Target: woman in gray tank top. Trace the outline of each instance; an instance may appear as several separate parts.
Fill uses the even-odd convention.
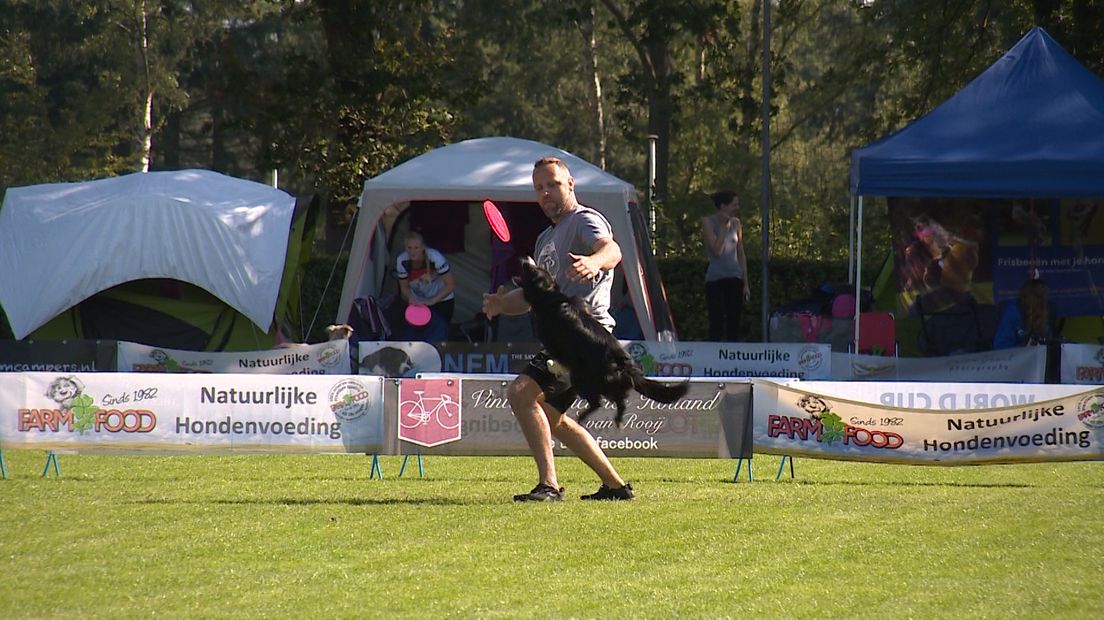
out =
[[[702,219],[704,245],[709,261],[706,272],[706,293],[709,327],[709,340],[715,342],[734,342],[740,338],[740,327],[743,305],[750,297],[746,257],[742,239],[742,227],[738,217],[739,201],[735,191],[721,190],[711,196],[717,212]]]

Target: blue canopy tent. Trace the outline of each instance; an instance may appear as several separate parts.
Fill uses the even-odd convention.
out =
[[[1104,81],[1077,61],[1041,28],[1035,27],[985,71],[940,106],[891,135],[851,152],[850,188],[853,206],[858,196],[857,243],[855,258],[856,289],[861,284],[857,266],[861,264],[863,196],[990,198],[1104,198]]]

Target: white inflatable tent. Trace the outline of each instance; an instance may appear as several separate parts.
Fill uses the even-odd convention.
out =
[[[99,292],[136,280],[167,278],[193,284],[213,294],[265,332],[270,330],[280,291],[296,197],[262,184],[203,170],[182,170],[131,174],[84,182],[45,184],[7,189],[0,215],[0,300],[16,339],[26,337],[48,321]]]
[[[534,162],[543,157],[556,156],[567,163],[576,182],[576,193],[580,202],[601,212],[611,223],[613,233],[623,252],[621,275],[645,340],[676,340],[671,314],[648,239],[646,223],[638,205],[634,186],[561,149],[533,141],[508,137],[490,137],[463,141],[427,152],[365,182],[359,205],[359,212],[336,320],[345,323],[355,298],[380,296],[402,246],[401,239],[391,241],[403,231],[402,214],[414,203],[442,209],[465,208],[472,214],[467,220],[463,252],[446,253],[457,279],[457,307],[454,324],[477,312],[483,293],[490,289],[491,233],[482,216],[481,203],[487,199],[500,203],[536,203],[531,176]]]

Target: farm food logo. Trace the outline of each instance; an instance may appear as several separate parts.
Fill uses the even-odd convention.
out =
[[[646,346],[638,342],[633,342],[626,347],[626,351],[635,362],[639,365],[646,375],[653,376],[669,376],[688,377],[693,376],[694,366],[688,361],[658,360],[648,351]],[[689,352],[685,352],[681,355],[689,355]]]
[[[160,349],[155,349],[150,352],[149,357],[155,362],[151,364],[133,364],[132,368],[134,372],[189,373],[208,373],[211,371],[201,369],[194,366],[186,366],[176,361],[166,352]],[[207,365],[211,364],[211,360],[205,360],[201,363]]]
[[[810,346],[806,346],[801,349],[798,356],[798,364],[801,369],[807,371],[814,371],[820,368],[824,360],[824,356],[818,347]]]
[[[837,414],[833,413],[827,402],[817,396],[806,395],[797,402],[797,406],[809,413],[811,418],[772,414],[768,416],[768,437],[785,436],[790,439],[799,439],[805,442],[811,438],[819,443],[833,444],[838,441],[843,445],[853,445],[857,447],[869,447],[881,449],[897,449],[903,445],[903,438],[899,434],[887,431],[873,430],[845,423]]]
[[[46,396],[57,404],[58,408],[32,408],[20,409],[17,430],[21,432],[35,431],[46,432],[77,432],[83,436],[89,431],[115,433],[148,433],[156,428],[157,416],[148,409],[107,409],[97,406],[93,397],[84,393],[84,384],[74,376],[56,377],[47,387]],[[124,398],[104,398],[114,404],[129,400]]]
[[[330,408],[338,419],[345,421],[350,421],[365,415],[371,406],[371,395],[368,389],[359,381],[355,379],[345,379],[334,385],[329,392]]]
[[[1075,379],[1077,382],[1096,383],[1104,383],[1104,347],[1100,347],[1097,351],[1093,358],[1098,364],[1097,366],[1077,366],[1075,370]]]
[[[327,368],[331,368],[338,364],[342,357],[342,354],[337,345],[330,344],[325,346],[318,352],[317,361],[320,365]]]
[[[1077,409],[1077,419],[1089,427],[1095,429],[1104,428],[1104,392],[1098,392],[1087,395],[1079,403]]]

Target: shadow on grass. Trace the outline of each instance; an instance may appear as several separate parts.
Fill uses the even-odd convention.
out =
[[[776,482],[796,485],[815,486],[878,486],[901,487],[939,487],[962,488],[1038,488],[1043,485],[1033,484],[1008,482],[1000,483],[974,482],[923,482],[901,481],[860,481],[838,480],[825,481],[805,480],[795,480],[784,479]]]
[[[329,499],[317,498],[228,499],[197,500],[183,499],[155,499],[133,500],[123,502],[130,504],[159,505],[210,504],[236,506],[260,505],[283,506],[347,505],[348,506],[372,506],[397,505],[476,506],[487,505],[488,501],[466,500],[459,500],[451,498],[432,497],[428,498],[382,498],[378,499],[362,498]]]

